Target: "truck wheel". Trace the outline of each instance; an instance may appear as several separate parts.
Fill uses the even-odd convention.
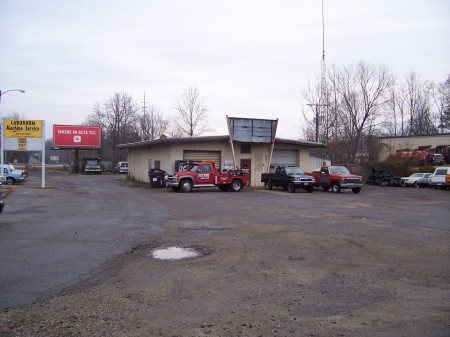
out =
[[[360,193],[361,189],[361,187],[355,187],[357,188],[352,188],[352,192],[356,194],[359,193]]]
[[[270,180],[266,180],[264,184],[266,190],[271,190],[273,186]]]
[[[237,192],[241,190],[243,187],[243,185],[241,181],[237,179],[233,180],[233,181],[231,185],[231,189],[233,192]]]
[[[390,185],[390,184],[389,180],[384,180],[381,182],[381,186],[384,187],[386,187]]]
[[[295,187],[293,183],[292,182],[288,182],[287,187],[287,191],[290,193],[294,193],[295,191]]]
[[[6,180],[6,184],[9,185],[13,185],[15,181],[14,178],[10,177],[7,177]]]
[[[333,183],[332,187],[331,188],[334,193],[339,193],[341,192],[341,188],[339,183]]]
[[[190,180],[186,179],[182,181],[180,185],[181,185],[181,191],[184,192],[190,192],[192,189],[192,182]]]

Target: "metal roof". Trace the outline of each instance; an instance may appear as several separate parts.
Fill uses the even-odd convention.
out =
[[[116,147],[123,149],[129,148],[144,147],[151,145],[168,144],[174,143],[191,142],[221,141],[228,142],[231,138],[227,135],[220,136],[211,136],[189,137],[169,138],[165,137],[161,137],[160,139],[135,142],[131,143],[120,144]],[[275,143],[281,143],[292,144],[301,146],[305,146],[315,148],[323,148],[326,146],[324,144],[306,141],[300,140],[293,140],[289,139],[275,138]]]

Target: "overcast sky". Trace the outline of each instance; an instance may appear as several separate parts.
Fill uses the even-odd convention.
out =
[[[0,0],[0,90],[24,89],[26,93],[10,92],[1,97],[0,116],[18,112],[26,119],[46,120],[46,138],[50,138],[53,124],[78,125],[85,121],[96,102],[102,104],[117,92],[128,92],[141,106],[145,91],[147,105],[152,104],[167,118],[174,116],[175,101],[188,86],[196,84],[208,110],[208,124],[218,136],[227,134],[225,116],[273,119],[279,119],[277,137],[297,139],[302,137],[302,107],[305,103],[301,94],[303,89],[320,75],[322,51],[322,0],[222,0],[82,0],[72,1],[50,0]],[[450,72],[450,0],[324,0],[325,54],[327,67],[356,65],[360,61],[370,64],[386,66],[401,78],[413,71],[423,80],[440,83],[446,80]]]

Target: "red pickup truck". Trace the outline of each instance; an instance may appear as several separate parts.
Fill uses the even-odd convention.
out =
[[[358,193],[361,191],[363,184],[363,178],[360,176],[351,174],[347,168],[343,166],[324,166],[319,169],[312,172],[306,172],[306,174],[315,177],[315,187],[321,187],[325,190],[329,190],[331,188],[332,192],[338,193],[345,189],[351,189],[354,193]]]
[[[171,187],[173,191],[191,192],[192,188],[211,187],[217,186],[222,191],[230,190],[236,192],[241,191],[248,182],[248,178],[239,170],[230,170],[223,172],[218,171],[213,161],[195,162],[188,166],[185,170],[167,174],[166,179],[166,186]]]

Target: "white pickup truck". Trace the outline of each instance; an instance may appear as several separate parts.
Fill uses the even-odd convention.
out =
[[[450,184],[448,176],[450,176],[450,167],[440,167],[435,169],[434,173],[430,176],[431,180],[431,185],[434,186],[438,187],[443,190],[445,190]]]

